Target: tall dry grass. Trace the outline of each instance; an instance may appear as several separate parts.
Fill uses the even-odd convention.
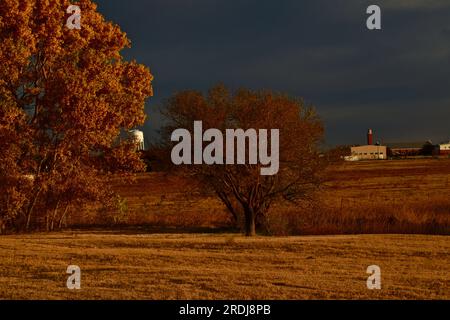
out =
[[[450,160],[445,159],[437,160],[430,159],[410,161],[383,161],[352,163],[346,163],[330,167],[328,173],[329,179],[324,185],[313,203],[292,206],[284,202],[273,208],[268,217],[270,226],[268,233],[275,235],[328,234],[375,233],[450,234]],[[205,195],[188,181],[158,173],[139,175],[135,184],[125,185],[118,179],[115,188],[121,196],[121,211],[110,211],[89,207],[77,213],[68,221],[68,225],[127,226],[145,225],[156,227],[185,229],[198,228],[217,228],[232,227],[231,219],[222,204],[214,197]]]
[[[296,208],[286,208],[272,211],[270,217],[272,234],[281,235],[293,235],[348,234],[382,234],[386,233],[403,234],[435,234],[450,235],[450,201],[442,196],[437,196],[424,203],[401,203],[389,202],[368,204],[363,201],[351,199],[342,200],[343,204],[339,206],[329,206],[318,204],[310,208],[306,208],[300,213]]]

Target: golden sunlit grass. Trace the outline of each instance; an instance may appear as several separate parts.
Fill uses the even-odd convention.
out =
[[[66,233],[15,236],[0,237],[0,298],[5,299],[450,299],[450,268],[448,257],[450,242],[446,236],[395,235],[321,236],[278,238],[258,237],[251,240],[234,234],[214,235],[146,234]],[[71,291],[66,288],[66,267],[71,264],[80,265],[82,272],[81,291]],[[382,290],[368,290],[366,286],[366,268],[372,264],[380,265],[382,274]]]
[[[273,208],[270,214],[273,234],[280,235],[386,233],[450,234],[450,159],[426,159],[422,160],[379,161],[348,163],[331,166],[328,171],[328,179],[319,193],[312,207],[290,206],[285,203]],[[122,213],[103,212],[90,209],[75,215],[69,223],[109,225],[113,224],[138,225],[143,224],[162,227],[195,228],[231,227],[229,216],[224,207],[215,197],[204,195],[188,181],[161,173],[141,174],[134,185],[125,185],[118,179],[115,189],[123,197],[124,209]]]
[[[227,213],[216,199],[203,195],[186,181],[159,173],[139,175],[136,185],[125,185],[118,180],[115,187],[122,197],[122,210],[121,214],[91,210],[81,211],[68,223],[122,224],[117,231],[85,231],[0,237],[0,298],[9,299],[450,299],[450,269],[449,262],[450,242],[448,236],[428,235],[360,235],[244,238],[238,234],[176,234],[183,232],[230,226]],[[316,206],[309,208],[279,206],[271,216],[276,234],[397,233],[429,233],[450,234],[450,160],[417,160],[350,163],[333,166]],[[66,289],[66,267],[72,263],[82,268],[82,290],[74,292]],[[366,288],[366,268],[372,264],[380,265],[382,273],[382,291],[371,291]],[[141,225],[141,228],[126,228],[125,225]]]
[[[425,160],[388,161],[376,161],[356,163],[345,163],[338,167],[333,168],[330,174],[330,180],[325,186],[321,199],[320,209],[312,213],[316,222],[312,229],[312,233],[412,233],[435,234],[450,234],[450,159],[427,159]]]

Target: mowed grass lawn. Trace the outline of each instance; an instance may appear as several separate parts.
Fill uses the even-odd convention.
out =
[[[65,233],[6,236],[0,237],[0,299],[7,299],[450,299],[450,238],[443,236],[393,235],[323,236],[273,238],[259,237],[249,239],[235,234],[141,234],[97,232],[63,232]],[[366,286],[366,268],[374,264],[380,266],[382,274],[382,290],[368,290]],[[67,266],[72,264],[80,266],[82,272],[81,281],[81,290],[73,291],[66,288]]]

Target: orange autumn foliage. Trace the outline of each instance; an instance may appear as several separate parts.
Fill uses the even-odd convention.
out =
[[[89,200],[110,203],[112,196],[104,176],[113,172],[141,171],[144,167],[131,142],[117,140],[120,132],[143,124],[145,120],[144,104],[146,99],[152,95],[152,76],[145,66],[125,61],[120,54],[121,50],[130,46],[130,42],[118,26],[106,21],[102,15],[96,11],[96,6],[91,0],[80,0],[77,4],[82,10],[82,25],[80,30],[66,28],[66,22],[70,15],[65,12],[71,2],[67,0],[1,0],[0,6],[0,232],[11,230],[54,229],[62,224],[71,207]]]

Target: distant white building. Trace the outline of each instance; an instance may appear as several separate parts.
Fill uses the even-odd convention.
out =
[[[383,160],[387,159],[387,148],[386,146],[374,145],[367,145],[363,146],[351,147],[351,155],[345,158],[345,160],[349,161],[370,160]]]
[[[439,150],[441,155],[450,155],[450,141],[447,143],[443,143],[439,145]]]
[[[373,130],[369,128],[367,135],[367,145],[351,147],[351,155],[344,158],[347,161],[372,160],[383,160],[387,159],[387,147],[379,145],[380,144],[373,145]]]

